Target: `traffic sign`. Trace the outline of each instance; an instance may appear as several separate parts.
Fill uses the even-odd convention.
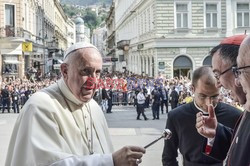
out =
[[[114,62],[118,61],[118,58],[111,58],[111,61]]]
[[[32,52],[33,48],[32,42],[23,42],[22,45],[22,51],[25,52]]]

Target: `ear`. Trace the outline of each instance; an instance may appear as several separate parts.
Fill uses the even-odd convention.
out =
[[[194,85],[189,85],[192,87],[190,87],[193,94],[194,94],[195,90],[195,89]]]
[[[68,64],[64,63],[62,63],[60,67],[63,78],[66,79],[68,78],[68,66],[69,68]]]

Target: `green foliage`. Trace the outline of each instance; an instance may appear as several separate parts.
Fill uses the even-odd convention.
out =
[[[87,9],[85,15],[82,17],[85,22],[87,25],[91,30],[91,31],[97,27],[98,27],[99,23],[100,25],[101,19],[99,17],[98,18],[95,12],[90,10],[91,9]]]
[[[107,13],[104,9],[100,8],[98,12],[98,16],[97,17],[96,12],[91,10],[91,8],[80,9],[76,7],[69,5],[64,5],[66,4],[62,5],[63,8],[65,13],[71,18],[80,15],[84,21],[85,25],[91,30],[91,35],[95,28],[99,27],[102,22],[104,22],[108,14]]]
[[[84,11],[75,7],[74,7],[70,5],[64,5],[66,4],[62,5],[63,9],[67,16],[68,15],[70,18],[77,15],[83,15],[84,13]]]

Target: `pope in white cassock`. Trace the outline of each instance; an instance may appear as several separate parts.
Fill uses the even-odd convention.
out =
[[[96,78],[99,78],[102,67],[102,58],[97,48],[90,44],[84,43],[77,43],[69,48],[65,54],[64,61],[61,67],[62,78],[56,83],[32,95],[23,108],[16,122],[11,138],[6,161],[6,166],[34,166],[38,165],[69,166],[77,165],[86,166],[116,166],[137,165],[136,163],[140,162],[145,149],[137,146],[126,146],[119,150],[114,152],[105,118],[101,109],[97,103],[92,98],[96,89]]]

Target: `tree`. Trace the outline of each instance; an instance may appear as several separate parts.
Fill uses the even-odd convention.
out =
[[[85,22],[90,29],[92,33],[93,29],[94,29],[99,25],[101,21],[100,18],[98,18],[95,12],[90,10],[91,9],[87,9],[86,12],[86,13],[83,17],[84,22]]]

